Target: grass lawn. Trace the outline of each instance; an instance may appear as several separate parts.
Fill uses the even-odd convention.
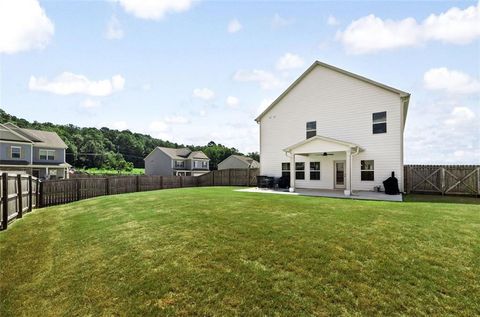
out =
[[[80,172],[84,172],[89,174],[112,175],[120,174],[123,175],[143,175],[144,173],[144,169],[142,168],[133,168],[133,169],[129,171],[125,170],[118,171],[118,170],[107,169],[93,168],[84,169],[80,168],[76,168],[76,170]]]
[[[257,316],[363,315],[456,315],[471,316],[480,315],[480,206],[471,204],[412,202],[396,203],[236,192],[227,187],[176,189],[103,197],[37,210],[12,224],[8,230],[0,233],[0,316],[95,316],[234,315]]]

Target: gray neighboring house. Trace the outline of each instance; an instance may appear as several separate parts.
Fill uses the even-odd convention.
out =
[[[157,147],[144,159],[145,163],[145,174],[148,175],[171,176],[199,176],[208,172],[209,172],[209,163],[210,159],[201,151],[192,151],[188,148],[179,148],[177,149],[173,148]]]
[[[240,155],[232,155],[227,158],[218,164],[218,170],[231,169],[253,169],[260,168],[260,163],[252,158]]]
[[[12,123],[0,124],[0,171],[27,174],[44,179],[59,179],[68,178],[68,172],[71,165],[65,162],[67,145],[63,141],[55,132],[37,130],[20,128]]]

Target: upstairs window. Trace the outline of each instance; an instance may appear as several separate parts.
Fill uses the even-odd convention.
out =
[[[320,162],[310,162],[310,180],[320,180]]]
[[[308,139],[317,135],[316,130],[316,121],[306,122],[306,139]]]
[[[295,176],[297,180],[304,180],[305,178],[305,163],[303,162],[296,162],[296,171]]]
[[[208,162],[206,161],[194,161],[194,168],[201,169],[207,169],[208,167]]]
[[[387,133],[387,113],[385,112],[376,112],[378,113],[373,113],[373,134]]]
[[[290,177],[290,163],[288,162],[284,162],[286,163],[282,163],[281,168],[282,166],[282,177]]]
[[[11,158],[14,159],[20,159],[21,157],[21,147],[17,146],[11,146]]]
[[[372,160],[362,160],[361,163],[361,181],[374,181],[374,161]]]
[[[55,150],[51,150],[41,149],[39,151],[39,159],[42,160],[55,160]]]
[[[175,163],[175,168],[184,168],[185,166],[185,165],[184,161],[178,160],[176,160]]]

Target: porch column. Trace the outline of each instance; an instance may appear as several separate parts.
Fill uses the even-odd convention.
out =
[[[350,196],[351,194],[351,149],[348,149],[346,152],[346,169],[345,167],[346,178],[344,194],[346,196]]]
[[[291,153],[290,162],[290,186],[289,191],[294,193],[295,189],[296,168],[295,165],[295,154]]]

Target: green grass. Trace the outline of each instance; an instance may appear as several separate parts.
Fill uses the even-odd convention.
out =
[[[449,196],[449,195],[444,196],[440,195],[430,195],[414,194],[404,195],[404,201],[415,202],[423,202],[442,203],[465,204],[476,204],[480,205],[480,198],[472,196],[465,196],[457,195],[459,196],[453,195]]]
[[[12,224],[7,231],[0,233],[0,316],[207,316],[243,316],[390,315],[453,315],[474,316],[480,313],[480,205],[466,204],[410,202],[401,203],[364,201],[237,192],[228,187],[176,189],[103,197],[37,210]]]
[[[80,172],[84,172],[89,174],[112,175],[118,174],[125,175],[143,175],[144,173],[144,169],[142,168],[133,168],[133,169],[129,171],[125,170],[121,170],[121,171],[109,169],[95,168],[90,168],[86,169],[76,168],[76,170]]]

